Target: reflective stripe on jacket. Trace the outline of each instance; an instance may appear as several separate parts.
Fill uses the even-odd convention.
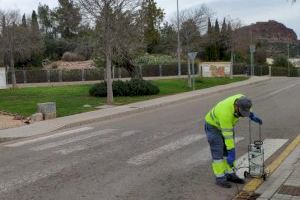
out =
[[[216,127],[217,128],[222,132],[227,150],[231,150],[231,149],[235,148],[234,139],[234,129],[233,129],[236,123],[238,122],[239,118],[235,116],[234,104],[236,100],[244,96],[244,95],[240,94],[229,97],[221,102],[220,102],[213,108],[208,112],[205,118],[206,122],[211,125]]]

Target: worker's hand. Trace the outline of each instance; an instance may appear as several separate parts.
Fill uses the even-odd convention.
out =
[[[235,149],[232,149],[228,151],[227,159],[227,163],[232,167],[233,167],[234,162],[236,158],[236,156]]]
[[[250,119],[255,122],[261,125],[263,124],[262,120],[258,117],[252,112],[251,112],[249,116]]]

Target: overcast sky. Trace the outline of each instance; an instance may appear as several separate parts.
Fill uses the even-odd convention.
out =
[[[300,39],[300,2],[293,4],[293,5],[286,0],[179,0],[180,9],[185,9],[198,6],[204,3],[215,12],[221,21],[223,17],[239,18],[242,22],[245,25],[257,22],[258,21],[267,21],[271,19],[284,23],[288,27],[294,29]],[[51,7],[55,7],[57,4],[57,0],[0,0],[0,9],[18,9],[22,12],[30,13],[34,9],[36,9],[40,1],[43,4],[47,4]],[[176,0],[157,0],[158,5],[165,10],[168,19],[175,14],[176,10]]]

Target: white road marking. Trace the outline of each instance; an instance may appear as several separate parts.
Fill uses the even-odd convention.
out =
[[[177,150],[182,148],[193,143],[198,141],[207,136],[203,135],[196,134],[198,135],[194,135],[188,136],[186,137],[158,148],[146,153],[141,154],[132,158],[127,161],[128,164],[137,165],[143,165],[158,158],[158,157],[164,153]]]
[[[292,88],[300,84],[300,83],[297,83],[290,85],[286,87],[276,90],[258,99],[265,99],[273,96],[280,93],[281,92],[285,90],[291,89]]]
[[[264,160],[266,160],[270,157],[279,149],[289,140],[287,139],[265,139],[264,142],[263,146],[264,148]],[[242,156],[236,161],[236,165],[238,168],[241,167],[247,167],[249,166],[248,157],[248,153],[247,153]],[[237,175],[242,178],[243,176],[244,178],[244,172],[249,170],[246,168],[242,168],[237,170]]]
[[[82,151],[88,148],[90,146],[84,145],[78,145],[76,146],[75,146],[59,150],[55,151],[56,155],[57,154],[67,155],[70,154],[74,152]]]
[[[185,159],[184,163],[188,165],[196,163],[200,161],[207,161],[212,160],[211,153],[209,145],[207,146],[203,149],[192,155],[186,159]],[[239,143],[239,142],[244,140],[244,137],[236,137],[235,139],[235,143]]]
[[[46,144],[31,148],[30,150],[37,151],[39,151],[53,148],[68,144],[76,142],[87,139],[92,137],[105,135],[106,134],[111,133],[116,131],[116,129],[106,129],[101,131],[93,132],[88,134],[82,135],[67,139],[55,142],[48,143]]]
[[[95,128],[89,127],[84,127],[82,128],[76,129],[63,132],[54,134],[52,135],[41,137],[29,140],[22,141],[11,144],[4,145],[7,147],[17,147],[38,142],[50,139],[56,138],[73,134],[77,133],[94,129]]]
[[[127,137],[131,136],[139,132],[137,131],[127,131],[120,134],[122,135],[119,136],[113,136],[106,138],[104,138],[97,140],[97,143],[93,145],[80,145],[74,146],[67,148],[55,151],[55,153],[59,154],[66,155],[76,152],[85,150],[92,147],[109,143],[109,142],[113,142],[121,139]]]
[[[7,192],[17,187],[17,188],[23,186],[21,185],[26,185],[32,183],[33,183],[43,178],[45,178],[53,174],[55,174],[70,166],[70,164],[58,164],[60,165],[56,165],[49,167],[51,168],[44,169],[38,170],[40,171],[30,172],[25,172],[20,176],[16,178],[4,182],[0,180],[0,193],[5,192]],[[74,163],[71,164],[74,165],[79,164],[74,162]]]
[[[81,159],[74,161],[69,161],[66,163],[52,164],[49,166],[45,166],[45,168],[41,168],[41,169],[29,172],[24,171],[19,175],[15,175],[15,177],[9,180],[0,179],[0,193],[7,192],[8,192],[15,189],[21,188],[22,186],[30,184],[38,181],[42,179],[61,172],[61,171],[65,169],[69,169],[70,167],[75,166],[83,162],[90,160],[98,159],[103,157],[104,153],[100,152],[95,153],[79,158]]]

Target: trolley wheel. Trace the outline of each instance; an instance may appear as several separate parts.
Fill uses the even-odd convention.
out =
[[[266,181],[267,177],[268,176],[264,173],[262,176],[263,180]]]
[[[247,178],[248,178],[250,174],[248,173],[250,172],[246,171],[244,173],[244,177]]]

